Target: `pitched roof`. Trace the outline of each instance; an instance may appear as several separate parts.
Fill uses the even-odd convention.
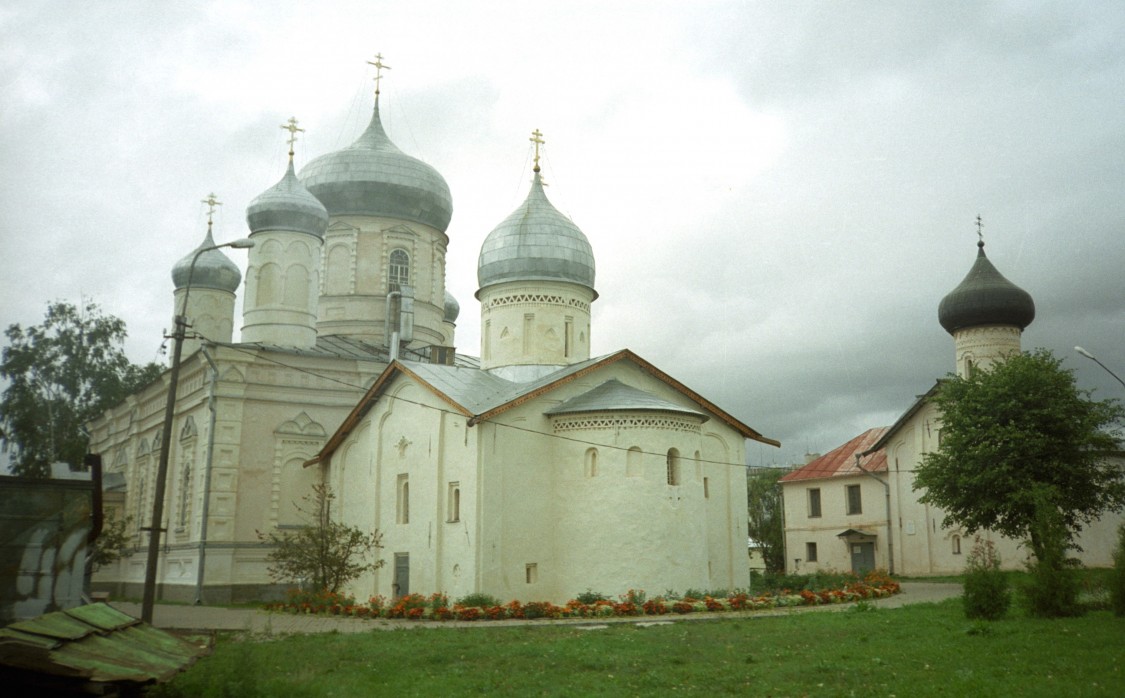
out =
[[[862,472],[881,472],[887,470],[886,452],[880,449],[872,453],[865,453],[888,431],[887,427],[871,428],[837,448],[782,477],[780,483],[862,474]],[[858,467],[856,461],[856,455],[860,455]]]
[[[507,380],[480,369],[396,360],[386,368],[318,454],[304,465],[319,463],[329,457],[376,402],[395,377],[401,375],[408,376],[446,403],[455,411],[467,417],[469,427],[488,420],[574,380],[619,361],[629,361],[645,372],[681,393],[700,408],[699,415],[719,419],[746,438],[780,447],[780,442],[766,437],[722,410],[630,350],[625,349],[614,353],[567,366],[534,381],[522,383]],[[657,400],[682,412],[688,410],[650,395],[647,403],[651,406]],[[638,409],[639,397],[633,393],[630,407],[621,407],[616,409]]]
[[[685,414],[701,418],[705,421],[709,418],[707,414],[666,400],[650,393],[627,385],[616,379],[610,379],[591,390],[568,400],[546,411],[548,415],[582,413],[604,411],[629,411],[662,412]]]

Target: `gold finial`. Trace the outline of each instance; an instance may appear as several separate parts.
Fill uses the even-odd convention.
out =
[[[208,227],[210,231],[212,225],[213,215],[217,207],[223,204],[218,200],[213,192],[209,194],[207,198],[200,202],[204,203],[208,205]]]
[[[540,172],[539,162],[540,158],[539,146],[546,142],[541,138],[543,134],[536,128],[532,133],[532,137],[528,140],[535,144],[534,166],[533,171],[536,173]]]
[[[983,223],[982,218],[979,214],[976,218],[976,223],[978,235],[978,245],[983,246]]]
[[[376,69],[376,76],[374,79],[376,87],[375,92],[376,98],[380,95],[380,82],[382,78],[381,73],[383,69],[391,70],[391,67],[383,63],[381,53],[377,53],[374,61],[367,61],[368,64],[373,65]]]
[[[280,126],[281,129],[289,131],[290,135],[288,140],[290,161],[294,156],[294,146],[296,139],[296,133],[305,131],[306,130],[297,126],[298,122],[295,117],[290,117],[287,123]]]

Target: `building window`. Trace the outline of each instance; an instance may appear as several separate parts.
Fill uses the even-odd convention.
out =
[[[709,480],[707,477],[703,477],[703,489],[705,498],[709,498]]]
[[[681,479],[681,475],[680,471],[681,467],[678,449],[672,448],[667,453],[666,469],[667,473],[667,485],[679,486]]]
[[[821,492],[819,488],[811,488],[807,490],[808,494],[808,516],[811,518],[817,518],[821,517]]]
[[[537,563],[527,563],[525,567],[525,579],[527,584],[534,584],[538,581]]]
[[[961,537],[958,535],[953,535],[951,540],[952,546],[952,554],[957,555],[961,555]]]
[[[456,522],[460,521],[460,491],[459,482],[450,482],[448,486],[448,504],[447,508],[448,514],[447,522]]]
[[[806,542],[806,562],[817,562],[817,544],[814,542]]]
[[[397,523],[401,524],[405,524],[409,523],[409,482],[407,473],[398,475],[396,518]]]
[[[564,357],[569,358],[573,352],[573,318],[567,316],[564,321]]]
[[[628,449],[626,456],[626,477],[642,477],[642,453],[639,447],[633,446]]]
[[[586,450],[585,459],[585,466],[584,468],[585,476],[589,478],[596,477],[598,474],[598,451],[594,448],[590,448]]]
[[[388,291],[400,291],[402,286],[409,285],[409,269],[410,265],[408,253],[401,249],[395,249],[390,253],[388,271]]]
[[[860,485],[846,485],[846,500],[847,514],[851,515],[862,514],[861,490]]]

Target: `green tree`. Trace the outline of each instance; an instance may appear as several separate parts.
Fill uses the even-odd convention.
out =
[[[103,313],[94,303],[85,303],[80,307],[60,300],[48,305],[43,324],[24,328],[17,324],[10,325],[5,332],[9,345],[3,349],[0,376],[8,382],[0,401],[0,424],[5,448],[12,452],[12,468],[18,476],[47,477],[52,462],[65,462],[76,468],[81,466],[89,441],[82,425],[160,376],[162,368],[153,362],[144,367],[131,364],[121,348],[127,334],[124,321]]]
[[[923,491],[920,500],[945,510],[945,524],[961,526],[971,533],[986,528],[1028,542],[1037,560],[1057,559],[1057,553],[1039,532],[1036,522],[1044,520],[1037,508],[1047,506],[1057,511],[1065,546],[1071,546],[1078,530],[1104,513],[1125,506],[1125,473],[1105,456],[1118,448],[1119,423],[1125,412],[1114,400],[1092,401],[1089,392],[1078,389],[1072,374],[1047,350],[1013,355],[989,368],[977,369],[968,378],[951,377],[942,384],[933,399],[943,415],[940,448],[923,456],[913,489]]]
[[[761,468],[751,470],[747,478],[747,497],[749,521],[748,531],[749,537],[759,543],[767,573],[784,573],[785,563],[784,540],[784,525],[782,511],[781,489],[778,480],[788,471],[778,468]]]
[[[277,582],[291,582],[307,585],[318,591],[338,592],[342,586],[367,571],[381,568],[385,562],[377,557],[368,563],[367,558],[382,548],[382,534],[377,530],[367,533],[356,527],[346,525],[331,519],[331,502],[336,498],[326,484],[313,485],[313,494],[303,497],[305,504],[297,509],[312,521],[295,531],[273,531],[267,534],[258,531],[259,539],[275,547],[268,555],[270,576]]]

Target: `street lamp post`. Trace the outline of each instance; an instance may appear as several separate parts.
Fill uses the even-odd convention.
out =
[[[1095,362],[1120,383],[1125,387],[1125,381],[1106,366],[1091,353],[1079,346],[1075,346],[1075,351],[1081,355]]]
[[[241,249],[253,247],[255,243],[246,237],[227,243],[201,248],[195,252],[190,264],[184,295],[179,314],[175,316],[172,337],[174,344],[162,433],[161,447],[154,493],[155,497],[151,525],[141,613],[142,621],[152,623],[155,597],[160,538],[163,531],[162,524],[167,474],[172,436],[172,426],[183,344],[189,326],[186,316],[192,279],[196,262],[203,253],[226,247]]]

